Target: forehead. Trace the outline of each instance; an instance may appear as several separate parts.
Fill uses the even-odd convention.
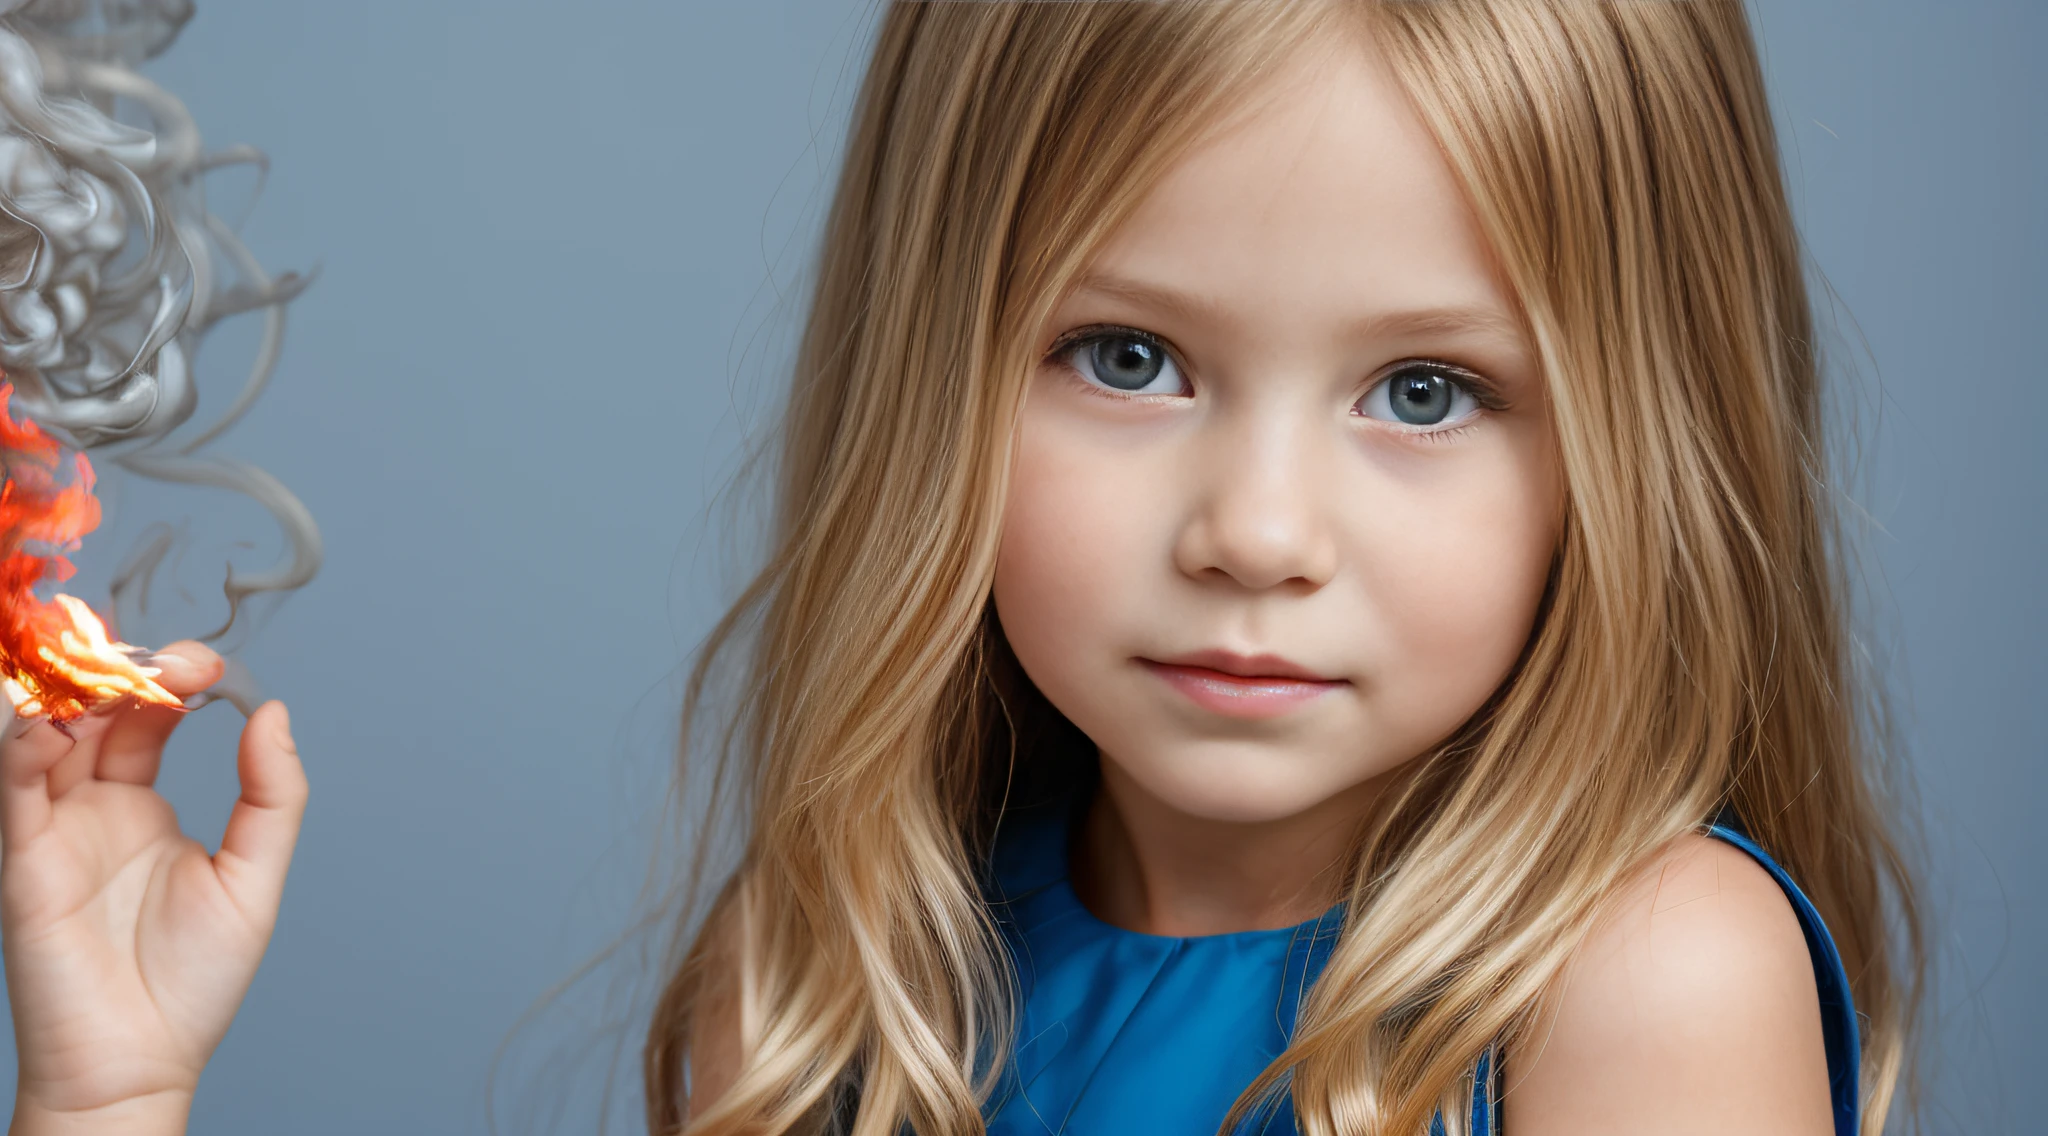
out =
[[[1207,306],[1270,326],[1336,320],[1352,323],[1415,308],[1491,309],[1511,320],[1510,304],[1481,231],[1438,145],[1383,63],[1362,41],[1346,40],[1302,52],[1258,91],[1238,114],[1191,148],[1153,188],[1098,253],[1091,275],[1190,292]]]

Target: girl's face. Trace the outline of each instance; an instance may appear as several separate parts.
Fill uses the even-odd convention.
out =
[[[1349,46],[1298,60],[1251,112],[1191,151],[1118,230],[1043,331],[1045,354],[1026,397],[993,593],[1004,631],[1031,680],[1099,746],[1108,782],[1183,815],[1236,822],[1280,821],[1357,790],[1451,735],[1501,683],[1528,639],[1561,527],[1561,481],[1536,355],[1444,157],[1381,63]]]

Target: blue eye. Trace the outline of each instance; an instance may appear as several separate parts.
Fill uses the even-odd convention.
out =
[[[1092,335],[1073,344],[1065,353],[1069,364],[1085,381],[1123,393],[1142,394],[1187,394],[1187,385],[1177,364],[1163,344],[1153,337],[1134,331],[1114,331]]]
[[[1403,367],[1376,384],[1357,404],[1357,411],[1365,416],[1424,431],[1458,425],[1471,417],[1480,407],[1480,402],[1469,387],[1447,368],[1428,364],[1413,364]]]

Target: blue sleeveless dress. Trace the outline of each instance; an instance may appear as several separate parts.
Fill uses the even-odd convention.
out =
[[[1192,937],[1154,936],[1112,927],[1087,912],[1067,880],[1068,809],[1055,807],[1006,816],[992,860],[989,887],[992,907],[1014,962],[1020,1000],[1011,1062],[986,1108],[989,1136],[1216,1135],[1237,1097],[1286,1047],[1300,1002],[1326,961],[1340,931],[1341,907],[1297,927]],[[1738,831],[1716,824],[1710,833],[1754,857],[1778,882],[1795,908],[1811,955],[1820,1001],[1837,1136],[1857,1136],[1859,1042],[1847,975],[1820,915],[1779,865]],[[1499,1069],[1491,1054],[1478,1054],[1471,1116],[1473,1136],[1493,1136],[1499,1131]],[[1239,1129],[1241,1136],[1295,1132],[1291,1102],[1283,1100]]]

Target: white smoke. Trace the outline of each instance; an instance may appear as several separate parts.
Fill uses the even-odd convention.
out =
[[[234,164],[268,169],[262,153],[243,146],[208,153],[184,105],[136,69],[169,46],[192,13],[191,0],[0,0],[0,368],[15,385],[22,411],[67,442],[148,478],[239,491],[263,505],[278,522],[289,549],[283,564],[263,574],[226,572],[227,621],[204,639],[225,637],[247,597],[299,588],[316,574],[322,555],[319,531],[299,499],[261,469],[205,452],[205,447],[247,412],[270,378],[282,347],[286,305],[308,282],[296,273],[271,277],[205,201],[206,174]],[[200,403],[191,368],[202,339],[222,318],[260,312],[262,337],[239,396],[210,422],[189,428]],[[145,542],[114,582],[117,603],[126,592],[146,599],[148,579],[173,542],[162,532]],[[254,696],[248,689],[225,693],[239,704]]]

